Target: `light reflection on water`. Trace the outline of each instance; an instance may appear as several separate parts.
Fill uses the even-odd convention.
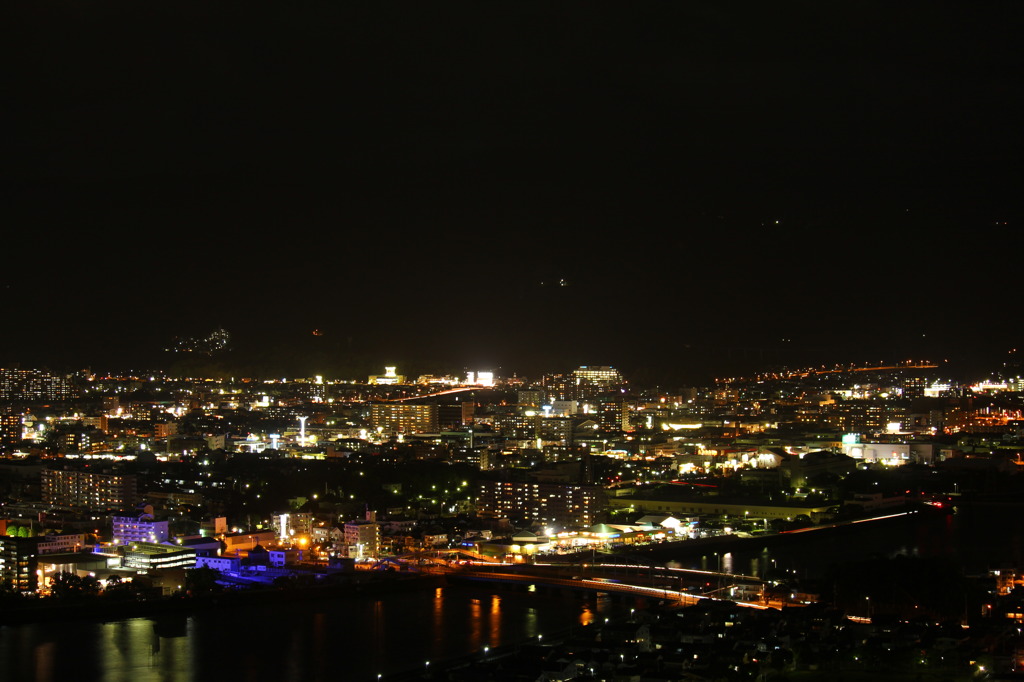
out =
[[[408,670],[427,660],[436,661],[482,651],[484,646],[497,647],[560,632],[629,610],[627,604],[559,591],[500,591],[480,588],[448,587],[441,590],[387,595],[377,598],[340,599],[205,611],[190,615],[154,619],[138,618],[106,623],[88,621],[0,627],[0,680],[36,681],[174,682],[225,677],[237,682],[273,679],[283,682],[313,680],[375,680],[378,673],[387,674]]]
[[[532,638],[537,636],[538,632],[537,612],[535,607],[531,607],[526,610],[524,621],[525,623],[525,632],[527,637]]]
[[[496,643],[501,641],[501,599],[499,595],[496,594],[491,596],[490,623],[490,639],[489,646],[497,646]]]
[[[475,650],[482,648],[484,644],[482,641],[483,615],[479,599],[471,599],[469,603],[469,618],[470,628],[469,643],[470,649]]]

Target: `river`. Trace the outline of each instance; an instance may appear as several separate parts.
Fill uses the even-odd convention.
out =
[[[509,591],[460,586],[452,586],[421,591],[337,599],[318,603],[298,602],[280,606],[251,606],[158,619],[136,618],[106,623],[82,621],[0,627],[0,679],[24,681],[101,680],[112,682],[183,681],[212,679],[300,681],[321,680],[369,680],[426,666],[428,661],[439,661],[535,639],[539,635],[561,633],[601,618],[618,616],[630,605],[602,598]]]

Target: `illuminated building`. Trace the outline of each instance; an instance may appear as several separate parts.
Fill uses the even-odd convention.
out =
[[[463,426],[470,426],[474,423],[475,417],[476,403],[471,401],[466,401],[461,404],[461,421]]]
[[[151,506],[147,510],[125,515],[116,515],[111,517],[113,542],[118,545],[123,545],[141,542],[161,543],[167,541],[169,537],[168,521],[155,521]]]
[[[590,399],[600,394],[615,390],[621,387],[623,380],[619,371],[609,366],[582,366],[568,374],[546,375],[542,382],[550,400],[585,400]]]
[[[535,414],[507,414],[503,415],[496,415],[494,419],[494,428],[502,435],[512,439],[521,440],[534,440],[537,436],[538,424],[540,417]]]
[[[598,516],[605,508],[607,500],[604,490],[599,486],[551,483],[496,481],[480,481],[476,503],[480,517],[507,518],[525,522],[548,523],[572,527],[587,527],[596,522]]]
[[[38,540],[34,538],[8,537],[0,536],[0,585],[18,592],[35,592],[38,586],[37,579],[38,557]]]
[[[226,547],[225,553],[236,552],[243,550],[251,550],[261,544],[271,544],[275,542],[276,536],[275,531],[271,530],[263,530],[259,531],[248,531],[224,534],[221,538]]]
[[[517,391],[517,401],[520,406],[529,407],[540,407],[544,401],[544,392],[540,390],[531,389],[527,390],[521,390]]]
[[[373,429],[389,434],[430,433],[435,433],[439,430],[438,412],[437,405],[431,404],[422,405],[402,403],[383,403],[370,405],[370,423]]]
[[[574,425],[573,420],[568,418],[551,417],[538,420],[537,437],[546,442],[555,442],[559,444],[568,446],[573,444],[573,429]]]
[[[368,380],[368,383],[372,385],[383,385],[402,384],[406,383],[406,377],[403,375],[396,375],[396,367],[392,366],[385,367],[385,375],[371,375]]]
[[[901,389],[903,398],[914,398],[925,396],[925,391],[929,386],[929,382],[927,378],[923,376],[905,376],[901,378]]]
[[[625,401],[620,398],[614,399],[607,399],[600,402],[598,409],[598,419],[601,429],[613,431],[626,431],[630,430],[629,417],[629,406]]]
[[[622,378],[620,372],[612,367],[608,366],[582,366],[573,371],[573,376],[581,383],[585,383],[608,388],[614,388],[622,383]]]
[[[312,514],[307,512],[286,512],[282,513],[275,513],[272,517],[274,531],[280,544],[290,544],[294,538],[309,538],[311,534],[313,521]]]
[[[478,372],[468,371],[465,385],[476,385],[486,387],[494,387],[494,376],[493,372],[485,371]]]
[[[349,548],[350,555],[354,554],[355,558],[378,557],[380,545],[380,529],[378,524],[373,521],[360,519],[346,522],[344,526],[344,542]]]
[[[36,538],[38,541],[38,554],[41,555],[70,552],[76,552],[80,550],[85,546],[86,538],[85,534],[80,533],[76,534],[51,534]]]
[[[42,370],[0,369],[0,399],[9,400],[67,400],[75,397],[75,392],[70,382],[66,377],[55,375]]]
[[[175,422],[156,422],[154,425],[154,438],[157,440],[165,440],[178,433],[178,424]]]
[[[22,439],[22,431],[23,427],[21,415],[18,411],[10,408],[0,409],[0,448],[6,449],[10,449],[17,445]]]
[[[131,568],[146,570],[173,568],[193,568],[196,563],[196,550],[173,545],[168,545],[145,542],[138,542],[124,547],[124,566]]]
[[[135,506],[137,495],[137,482],[134,474],[98,473],[64,469],[44,469],[41,473],[41,483],[42,501],[46,504],[62,508],[85,508],[93,510],[104,510],[129,508]]]
[[[892,400],[874,399],[876,400],[850,400],[822,406],[819,419],[822,423],[845,433],[869,433],[884,432],[890,424],[896,423],[901,424],[907,420],[907,410],[905,403]]]

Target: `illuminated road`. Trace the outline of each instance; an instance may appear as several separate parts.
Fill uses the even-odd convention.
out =
[[[565,570],[565,566],[535,565],[514,567],[507,565],[481,571],[481,567],[467,567],[449,574],[449,578],[477,581],[527,585],[538,585],[604,593],[633,595],[662,600],[688,606],[706,599],[715,599],[709,594],[696,594],[667,586],[641,585],[624,582],[620,579],[575,576],[566,577],[559,574]],[[643,568],[649,581],[668,580],[679,580],[682,574],[690,574],[702,578],[712,577],[720,580],[730,580],[742,582],[744,587],[760,591],[765,583],[752,577],[706,571],[683,569],[651,568],[628,565],[591,565],[580,568],[587,571],[615,569],[624,570]],[[783,604],[736,601],[740,605],[761,609],[772,607],[780,608]],[[740,586],[734,583],[712,591],[719,594],[728,593]],[[638,579],[644,576],[636,575]]]
[[[758,375],[751,377],[733,377],[716,380],[726,384],[741,383],[758,380],[780,380],[832,374],[841,374],[863,372],[876,372],[895,371],[907,369],[935,369],[939,365],[926,361],[914,363],[910,362],[903,364],[883,365],[859,367],[837,367],[830,369],[820,369],[810,368],[794,370],[772,374]]]
[[[417,395],[408,397],[388,400],[387,402],[402,402],[412,400],[422,399],[465,392],[469,391],[480,390],[482,386],[470,386],[450,389],[430,394]]]
[[[538,584],[598,592],[627,594],[675,601],[685,605],[691,605],[707,597],[672,590],[581,578],[573,579],[546,577],[539,577],[535,575],[522,575],[514,573],[463,571],[458,574],[459,578],[479,581],[524,584]]]

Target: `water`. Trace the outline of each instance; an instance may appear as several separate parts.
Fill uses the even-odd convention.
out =
[[[522,592],[459,586],[382,596],[339,599],[317,604],[301,602],[282,606],[252,606],[157,620],[137,618],[107,623],[73,622],[0,627],[0,680],[101,680],[113,682],[179,681],[219,678],[237,680],[376,680],[378,674],[388,675],[426,666],[427,660],[435,662],[519,642],[620,614],[631,605],[581,595]]]
[[[661,561],[677,567],[726,572],[762,577],[772,570],[786,571],[803,577],[822,578],[833,565],[879,557],[892,558],[898,555],[927,558],[944,557],[971,575],[997,568],[1024,569],[1024,531],[1018,523],[1008,521],[1014,513],[980,507],[965,507],[956,514],[922,513],[884,521],[863,523],[832,531],[811,532],[788,538],[784,541],[768,539],[763,543],[745,541],[731,551],[687,551],[685,543],[677,550],[668,549],[657,554]]]

